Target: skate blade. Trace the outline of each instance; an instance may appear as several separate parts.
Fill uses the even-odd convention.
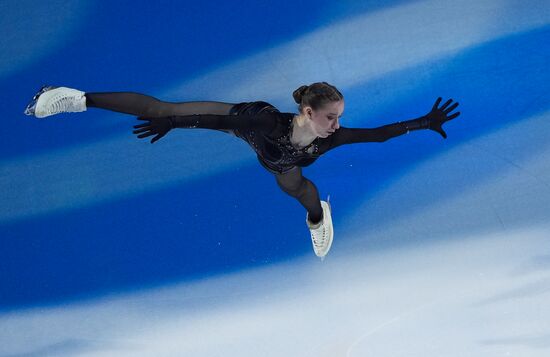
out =
[[[24,112],[25,115],[33,116],[35,113],[36,106],[38,99],[43,93],[52,89],[56,87],[54,87],[45,85],[40,88],[40,89],[34,96],[30,102],[27,106]]]

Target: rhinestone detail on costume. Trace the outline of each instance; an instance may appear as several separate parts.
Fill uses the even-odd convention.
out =
[[[302,148],[297,148],[291,143],[290,138],[291,134],[293,130],[293,123],[292,119],[289,119],[289,130],[285,135],[278,138],[277,141],[279,148],[283,149],[283,156],[280,163],[285,164],[293,164],[296,160],[302,158],[309,158],[314,157],[319,155],[318,137],[313,142]],[[285,155],[285,150],[288,155]]]

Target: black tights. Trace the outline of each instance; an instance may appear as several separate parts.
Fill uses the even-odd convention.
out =
[[[284,174],[275,174],[277,183],[282,190],[291,196],[296,198],[306,209],[308,212],[308,218],[313,224],[318,222],[323,218],[323,213],[317,188],[311,181],[303,176],[301,167],[296,166],[294,169]]]
[[[86,106],[104,109],[112,111],[146,117],[161,117],[177,115],[209,114],[222,115],[228,115],[234,104],[221,102],[209,101],[182,102],[176,103],[161,101],[153,97],[137,93],[127,92],[104,92],[100,93],[86,93]],[[300,167],[295,167],[294,169],[284,174],[275,174],[277,183],[282,190],[291,196],[296,198],[307,210],[309,219],[312,223],[316,223],[321,220],[323,214],[317,189],[313,183],[302,175],[302,171]],[[230,130],[221,130],[230,133]]]
[[[99,108],[138,116],[151,117],[180,116],[198,114],[228,115],[230,110],[234,104],[221,102],[209,101],[182,102],[174,103],[161,101],[153,97],[137,93],[127,92],[111,92],[109,93],[86,93],[86,106]]]

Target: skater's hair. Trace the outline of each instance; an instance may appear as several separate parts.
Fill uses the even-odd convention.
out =
[[[317,82],[310,85],[303,85],[301,86],[293,92],[293,97],[295,101],[299,106],[298,108],[301,113],[303,108],[307,106],[311,107],[313,110],[317,110],[322,107],[331,102],[336,102],[343,99],[343,96],[336,87],[326,82]]]

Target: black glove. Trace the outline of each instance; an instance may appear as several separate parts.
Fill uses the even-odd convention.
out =
[[[459,104],[458,102],[454,103],[453,105],[449,106],[454,100],[450,99],[446,102],[439,108],[437,107],[443,98],[439,97],[434,104],[432,109],[426,116],[429,123],[428,128],[439,133],[446,139],[447,137],[446,133],[442,128],[442,124],[453,119],[454,119],[460,115],[460,112],[457,112],[451,115],[448,114],[453,111]]]
[[[457,102],[450,106],[453,100],[451,98],[439,108],[437,107],[443,98],[439,97],[434,104],[431,111],[426,115],[420,118],[403,122],[407,131],[422,129],[429,129],[437,132],[443,136],[446,140],[447,136],[441,125],[459,116],[461,112],[457,112],[451,115],[448,114],[460,104]]]
[[[139,117],[136,119],[140,120],[147,121],[147,123],[136,125],[133,127],[138,130],[133,131],[134,134],[141,134],[136,137],[141,139],[154,135],[156,135],[151,141],[152,144],[164,136],[174,127],[171,118],[167,117],[157,118],[151,118]]]

